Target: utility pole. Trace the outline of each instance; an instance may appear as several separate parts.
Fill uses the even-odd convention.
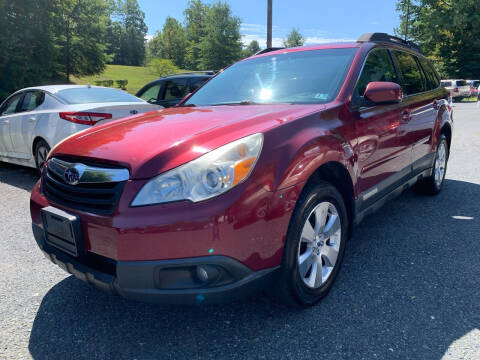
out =
[[[410,0],[407,0],[407,9],[405,25],[405,36],[404,40],[407,41],[408,37],[408,24],[410,12]]]
[[[272,46],[272,0],[267,0],[268,5],[267,6],[267,48],[271,48]]]

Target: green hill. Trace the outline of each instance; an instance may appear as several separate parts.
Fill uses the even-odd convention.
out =
[[[107,65],[105,70],[102,74],[94,76],[78,77],[72,77],[71,81],[76,84],[86,84],[89,82],[94,86],[96,81],[107,80],[128,80],[128,84],[126,88],[128,92],[134,94],[147,83],[160,77],[154,75],[149,67],[124,66],[122,65]],[[117,86],[115,83],[113,86]]]

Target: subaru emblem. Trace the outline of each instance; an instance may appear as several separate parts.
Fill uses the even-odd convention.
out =
[[[67,168],[64,172],[64,178],[66,182],[67,183],[71,185],[77,185],[80,179],[80,174],[78,170],[76,168],[72,167],[73,168]]]

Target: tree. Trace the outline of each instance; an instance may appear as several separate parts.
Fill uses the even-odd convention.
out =
[[[105,67],[105,63],[107,59],[105,52],[106,47],[105,44],[106,24],[108,16],[106,3],[102,0],[54,0],[55,36],[55,44],[58,66],[58,70],[65,75],[68,83],[70,80],[70,75],[92,75],[103,71]]]
[[[408,37],[418,43],[421,47],[423,52],[434,62],[442,77],[447,78],[480,78],[480,26],[480,2],[473,0],[410,0],[410,15],[408,23]],[[406,14],[409,0],[398,0],[397,9],[400,13],[401,24],[394,32],[401,37],[405,34]]]
[[[185,35],[187,41],[185,59],[185,67],[194,70],[198,70],[200,65],[199,63],[200,57],[200,48],[198,45],[206,33],[207,12],[210,6],[203,4],[201,0],[193,0],[188,3],[188,6],[183,13],[185,17],[184,26],[185,24]]]
[[[178,72],[179,70],[173,63],[170,59],[153,59],[150,64],[151,69],[154,74],[160,77],[170,74]]]
[[[179,22],[175,19],[171,17],[167,17],[161,33],[157,33],[156,39],[152,39],[152,46],[150,50],[156,51],[151,53],[152,56],[171,60],[177,67],[184,67],[186,48],[187,44],[184,30]]]
[[[199,64],[204,69],[219,69],[231,64],[240,58],[242,54],[242,47],[240,31],[240,19],[232,15],[230,7],[227,3],[218,2],[208,9],[206,19],[205,34],[201,39],[199,46],[200,52],[200,59]]]
[[[252,40],[246,48],[243,55],[244,57],[248,57],[253,55],[259,51],[260,51],[260,47],[258,41],[256,40]]]
[[[305,39],[301,34],[298,29],[295,28],[291,30],[286,39],[283,40],[283,45],[288,48],[291,47],[303,46]]]
[[[55,74],[54,58],[53,23],[53,11],[49,0],[24,0],[22,1],[0,1],[0,42],[2,50],[0,54],[0,101],[14,91],[27,86],[38,85],[53,78]]]

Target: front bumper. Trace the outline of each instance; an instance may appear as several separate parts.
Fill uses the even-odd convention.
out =
[[[93,258],[77,259],[49,245],[45,240],[44,230],[40,226],[33,224],[32,227],[34,236],[39,247],[49,259],[67,272],[105,292],[121,296],[128,299],[158,303],[179,304],[189,304],[222,303],[236,300],[254,293],[267,286],[274,278],[277,267],[254,271],[237,261],[227,256],[208,256],[180,259],[152,261],[116,261],[92,254]],[[213,266],[226,271],[233,281],[224,284],[197,286],[193,288],[181,288],[183,279],[179,279],[175,285],[175,276],[169,280],[169,288],[163,288],[160,273],[165,270],[193,268],[199,265]]]

